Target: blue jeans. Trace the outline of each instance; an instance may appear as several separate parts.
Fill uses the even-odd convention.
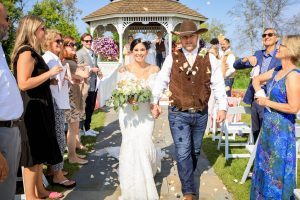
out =
[[[224,80],[225,84],[225,88],[227,85],[229,88],[230,89],[226,91],[227,96],[230,97],[231,97],[231,93],[233,84],[234,82],[234,78],[227,78],[225,79]]]
[[[168,115],[171,132],[175,146],[175,150],[177,162],[178,171],[180,180],[182,185],[182,194],[196,194],[196,190],[194,182],[194,171],[197,166],[197,162],[200,155],[202,141],[204,133],[206,128],[208,116],[207,111],[207,107],[203,112],[193,113],[184,112],[180,111],[177,107],[173,106],[169,106],[169,113]]]

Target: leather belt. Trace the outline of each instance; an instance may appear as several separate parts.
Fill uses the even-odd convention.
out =
[[[21,121],[22,120],[9,120],[7,121],[0,121],[0,127],[5,127],[10,128],[19,126],[19,125]]]
[[[182,112],[194,113],[203,112],[194,108],[188,108],[187,110],[183,110]]]

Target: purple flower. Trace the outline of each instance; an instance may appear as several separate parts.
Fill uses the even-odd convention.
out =
[[[92,48],[95,52],[97,54],[98,54],[102,57],[108,59],[117,60],[119,54],[118,47],[115,42],[114,42],[112,38],[104,37],[100,37],[102,38],[97,38],[93,41]]]

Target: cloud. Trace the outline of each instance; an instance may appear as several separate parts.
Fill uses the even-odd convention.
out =
[[[209,1],[207,1],[206,4],[209,5],[212,3]]]

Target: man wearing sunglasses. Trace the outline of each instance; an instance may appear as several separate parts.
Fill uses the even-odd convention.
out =
[[[17,171],[19,164],[20,155],[21,151],[20,147],[21,143],[19,128],[18,129],[19,119],[23,112],[23,103],[16,81],[11,72],[7,63],[1,42],[8,38],[8,31],[10,24],[6,9],[2,3],[0,3],[0,195],[1,195],[0,199],[14,199],[15,192],[16,186],[16,179]]]
[[[85,135],[94,136],[99,132],[90,129],[91,118],[95,107],[97,95],[97,90],[96,86],[97,80],[97,76],[102,79],[102,75],[101,71],[97,65],[97,59],[96,55],[92,49],[91,50],[92,44],[92,37],[89,33],[84,33],[81,37],[81,42],[83,46],[80,50],[76,53],[78,61],[78,64],[85,64],[89,66],[90,66],[90,73],[89,88],[88,95],[86,99],[86,103],[85,112],[86,118],[84,124],[85,131]]]
[[[269,70],[276,67],[281,65],[281,62],[275,57],[276,51],[276,46],[278,39],[277,31],[273,28],[266,28],[262,35],[262,39],[265,49],[256,51],[253,56],[249,56],[236,60],[234,64],[234,68],[238,70],[248,68],[253,68],[252,73],[252,78]],[[255,143],[258,137],[262,123],[264,112],[264,107],[257,104],[254,100],[254,94],[255,92],[252,85],[252,79],[248,86],[245,96],[243,100],[246,104],[250,104],[252,112],[251,111],[252,129]],[[266,86],[263,87],[266,89]]]

